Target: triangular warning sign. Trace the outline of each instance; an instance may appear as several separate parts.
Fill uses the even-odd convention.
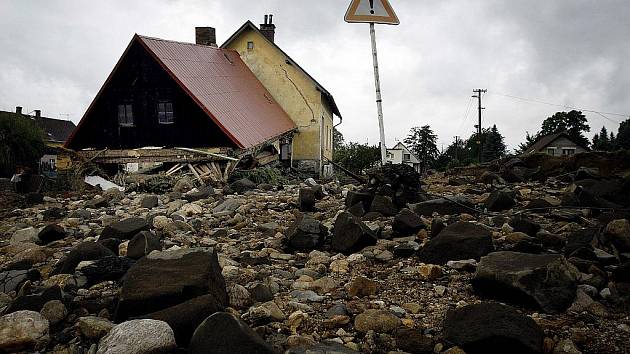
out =
[[[345,21],[351,23],[374,23],[396,25],[401,24],[396,14],[390,4],[388,0],[353,0],[349,7],[345,16]]]

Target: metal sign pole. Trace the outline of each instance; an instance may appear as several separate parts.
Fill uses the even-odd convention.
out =
[[[382,165],[385,165],[386,161],[386,153],[387,149],[385,143],[385,137],[383,117],[382,102],[380,83],[379,70],[376,44],[375,25],[374,23],[370,23],[370,30],[372,49],[373,60],[375,81],[376,93],[376,100],[378,113],[378,117],[380,133],[380,140]]]

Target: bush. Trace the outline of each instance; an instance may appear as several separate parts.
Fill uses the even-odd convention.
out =
[[[7,177],[15,173],[17,166],[31,167],[35,167],[39,159],[43,155],[45,147],[43,131],[31,119],[10,113],[0,114],[0,175]]]

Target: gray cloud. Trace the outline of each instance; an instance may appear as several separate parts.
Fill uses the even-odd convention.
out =
[[[389,145],[404,138],[411,126],[430,124],[438,134],[442,143],[448,144],[455,135],[468,136],[475,123],[474,105],[464,120],[473,87],[488,88],[484,125],[497,124],[513,148],[521,141],[526,131],[535,132],[543,119],[562,108],[522,101],[502,96],[507,94],[589,109],[630,114],[627,94],[630,84],[630,69],[625,62],[630,53],[627,36],[630,31],[630,4],[623,0],[588,0],[520,1],[488,0],[481,2],[458,0],[430,1],[391,0],[401,20],[401,26],[377,26],[387,136]],[[66,112],[77,122],[113,67],[134,33],[182,41],[194,41],[193,26],[208,25],[217,27],[219,41],[224,40],[248,19],[258,23],[266,12],[275,14],[278,44],[334,94],[344,116],[342,131],[348,140],[376,143],[378,138],[368,26],[363,24],[347,24],[342,20],[349,0],[294,1],[288,0],[248,1],[244,0],[154,0],[150,1],[7,0],[0,2],[0,46],[4,49],[0,59],[0,109],[9,110],[20,104],[29,110],[38,109],[55,118]],[[617,125],[595,114],[587,114],[594,132],[603,125],[616,132]],[[624,117],[610,116],[612,120],[621,121]]]

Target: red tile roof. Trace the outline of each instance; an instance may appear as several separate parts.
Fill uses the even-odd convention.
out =
[[[187,43],[176,42],[141,36],[136,36],[140,41],[178,83],[240,148],[253,147],[296,128],[295,124],[245,64],[236,51]]]

